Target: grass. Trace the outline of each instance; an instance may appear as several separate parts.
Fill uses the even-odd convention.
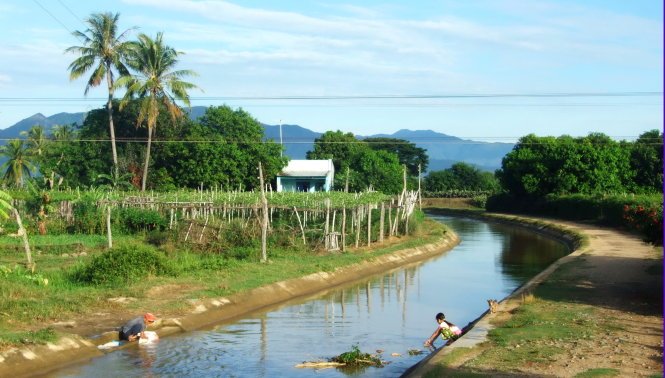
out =
[[[574,376],[578,378],[599,377],[608,377],[615,376],[619,375],[619,371],[617,369],[607,368],[594,368],[578,374]]]
[[[57,334],[53,328],[49,327],[36,331],[18,332],[8,332],[0,334],[0,347],[15,345],[26,345],[35,344],[42,345],[48,342],[55,342],[57,338]]]
[[[212,251],[196,252],[181,246],[165,245],[161,250],[179,273],[175,276],[148,276],[144,278],[136,277],[125,283],[100,285],[85,284],[72,279],[74,271],[80,266],[87,264],[106,250],[106,239],[100,236],[55,236],[37,237],[33,239],[33,257],[37,267],[34,273],[27,270],[22,266],[25,258],[23,250],[10,242],[15,239],[0,236],[0,279],[3,283],[0,287],[0,339],[9,344],[20,345],[12,332],[34,331],[35,324],[71,318],[85,313],[106,310],[112,305],[129,311],[141,308],[151,288],[171,286],[179,288],[178,298],[173,298],[174,293],[169,293],[155,302],[151,310],[157,312],[179,311],[190,306],[182,299],[195,299],[223,296],[248,290],[264,285],[321,271],[330,271],[399,250],[439,240],[446,231],[445,226],[427,219],[426,233],[392,241],[383,245],[374,244],[372,249],[362,248],[345,252],[323,253],[311,250],[296,242],[290,247],[271,247],[268,251],[269,263],[259,263],[259,248],[249,247],[250,252],[241,258],[230,258],[219,252]],[[121,297],[136,297],[138,301],[126,305],[110,303],[108,298]],[[63,256],[62,246],[69,246],[76,240],[77,246],[76,253],[67,252],[67,256]],[[114,244],[137,238],[136,236],[114,237]]]

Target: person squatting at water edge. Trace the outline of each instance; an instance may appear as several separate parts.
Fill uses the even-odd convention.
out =
[[[432,346],[435,339],[440,335],[443,340],[448,340],[448,342],[457,339],[461,335],[462,331],[457,326],[452,323],[446,321],[444,313],[438,313],[435,317],[438,324],[437,328],[427,341],[423,344],[426,346]]]
[[[135,318],[129,321],[119,329],[119,340],[126,340],[132,342],[137,340],[140,338],[147,338],[145,332],[147,325],[151,324],[155,322],[157,318],[150,313],[146,313],[144,316]]]

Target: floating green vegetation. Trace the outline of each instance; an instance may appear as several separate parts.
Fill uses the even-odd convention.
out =
[[[383,367],[382,361],[376,356],[372,355],[368,353],[364,353],[360,351],[357,345],[353,345],[351,350],[343,353],[330,359],[331,363],[332,362],[342,363],[348,366],[370,366]]]

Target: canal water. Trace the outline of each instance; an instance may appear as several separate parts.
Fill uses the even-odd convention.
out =
[[[165,338],[153,344],[122,349],[93,360],[85,365],[72,367],[58,371],[52,376],[127,377],[323,377],[397,377],[430,352],[422,344],[436,328],[435,314],[443,311],[448,320],[462,327],[474,320],[488,308],[487,299],[502,299],[551,263],[568,252],[563,244],[542,236],[513,227],[464,218],[430,215],[434,219],[449,225],[463,240],[457,247],[439,257],[313,296],[248,315],[232,324],[223,324]],[[387,363],[383,368],[369,367],[363,370],[347,371],[336,368],[318,370],[294,367],[305,361],[325,361],[356,346],[363,352],[377,353]],[[410,355],[409,350],[422,350],[422,355]],[[439,339],[434,346],[440,346],[443,342]]]

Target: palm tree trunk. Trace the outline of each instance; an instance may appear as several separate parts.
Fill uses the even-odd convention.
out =
[[[117,182],[119,175],[118,159],[117,155],[115,135],[113,117],[112,101],[114,92],[113,85],[113,81],[111,75],[110,67],[107,67],[107,79],[109,94],[107,104],[107,109],[109,121],[109,129],[111,141],[112,149],[113,162],[114,172],[114,178]]]
[[[146,155],[143,172],[141,189],[142,193],[144,190],[145,192],[148,173],[148,169],[151,150],[152,127],[148,127],[148,141],[147,146]]]

